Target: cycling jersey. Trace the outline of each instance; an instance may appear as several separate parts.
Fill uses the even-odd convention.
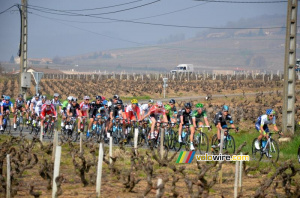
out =
[[[97,110],[97,112],[96,117],[100,115],[102,117],[108,118],[108,120],[110,120],[108,111],[110,110],[108,109],[107,109],[103,106],[101,107]]]
[[[36,100],[34,96],[31,101],[32,106],[33,104],[33,108],[34,110],[36,106],[38,101],[42,101],[40,99]]]
[[[55,108],[56,110],[58,106],[62,106],[62,102],[61,104],[60,100],[58,100],[52,99],[51,102]]]
[[[22,107],[23,107],[24,103],[25,105],[26,103],[25,99],[19,100],[20,99],[16,99],[15,103],[16,105],[17,110],[18,109]]]
[[[175,118],[176,113],[177,114],[177,110],[175,106],[172,108],[171,107],[171,111],[170,109],[168,113],[166,113],[166,114],[168,121],[171,121],[171,118],[176,119],[177,116]]]
[[[89,109],[90,105],[85,103],[84,101],[80,103],[80,108],[82,115],[83,116],[87,116],[87,112]]]
[[[97,104],[96,101],[94,101],[90,103],[89,117],[92,118],[94,118],[95,117],[97,113],[99,108],[103,107],[103,104],[101,103]]]
[[[183,119],[184,125],[188,123],[191,124],[192,122],[191,121],[192,115],[192,111],[188,112],[184,109],[183,108],[180,112],[179,118],[181,116],[183,116]]]
[[[62,105],[62,109],[65,111],[66,111],[69,104],[68,100],[64,100],[66,101],[63,101]]]
[[[9,110],[9,108],[10,106],[12,110],[13,107],[13,104],[10,100],[8,103],[4,100],[3,99],[1,106],[2,108],[3,106],[3,113],[8,110]]]
[[[144,113],[143,115],[145,115],[149,112],[150,108],[148,104],[143,104],[142,106],[141,104],[140,110],[141,108],[141,113],[145,112]]]
[[[40,115],[42,108],[42,107],[44,103],[43,103],[41,100],[37,102],[35,108],[35,112],[39,115]]]
[[[134,107],[133,109],[132,105],[128,105],[125,112],[126,112],[126,117],[130,120],[136,120],[134,119],[139,120],[140,118],[140,108],[136,105],[135,109]]]
[[[198,110],[194,110],[193,112],[192,110],[192,118],[196,118],[196,121],[198,121],[202,118],[207,118],[207,116],[206,111],[202,111],[200,115],[198,112]]]
[[[268,118],[268,115],[261,115],[263,116],[259,116],[256,123],[255,124],[255,129],[256,127],[257,131],[260,131],[261,129],[260,127],[262,126],[265,132],[269,132],[269,130],[268,125],[272,124],[276,125],[276,118],[274,115],[273,117],[270,121]]]
[[[218,123],[221,123],[221,126],[223,126],[227,125],[227,121],[229,121],[230,124],[233,124],[232,116],[229,114],[226,115],[226,117],[224,117],[221,111],[217,113],[216,113],[214,121],[215,126],[216,125],[218,125]]]
[[[77,102],[75,106],[71,104],[68,104],[67,109],[67,111],[68,109],[71,114],[72,112],[72,117],[77,117],[79,114],[80,107],[78,103]]]
[[[125,112],[124,107],[122,104],[121,108],[117,108],[119,107],[116,105],[112,105],[110,112],[113,112],[113,116],[115,119],[118,115],[119,118],[121,113],[122,116],[122,112]]]
[[[53,116],[57,116],[56,109],[55,111],[55,106],[52,104],[51,104],[49,109],[47,110],[46,106],[48,105],[43,104],[40,115],[41,119],[44,119],[46,115],[48,115],[52,114]]]
[[[31,100],[28,100],[27,102],[27,106],[30,110]]]

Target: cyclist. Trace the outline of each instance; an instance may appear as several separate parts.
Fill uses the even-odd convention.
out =
[[[155,126],[158,119],[159,121],[162,117],[163,122],[168,122],[165,110],[161,101],[157,101],[156,104],[151,107],[149,111],[146,115],[142,116],[140,120],[144,120],[146,117],[150,116],[151,125],[150,138],[150,139],[154,139],[156,138],[154,132]]]
[[[9,114],[10,113],[9,111],[9,107],[11,110],[13,114],[14,112],[13,104],[10,100],[10,97],[8,96],[4,96],[4,99],[1,104],[0,119],[0,130],[3,131],[3,125],[2,127],[3,122],[2,124],[3,117],[5,114]]]
[[[32,98],[30,106],[31,117],[32,117],[31,119],[34,126],[36,122],[36,114],[35,109],[37,104],[40,100],[40,94],[38,93]]]
[[[37,101],[35,108],[35,115],[37,115],[36,117],[36,121],[35,119],[34,123],[38,123],[39,117],[40,119],[40,115],[42,108],[42,107],[44,104],[46,100],[47,99],[45,95],[43,95],[42,97],[41,95],[41,100]]]
[[[195,128],[192,123],[192,107],[191,103],[187,102],[189,103],[185,103],[184,107],[185,108],[181,110],[179,117],[180,122],[179,125],[178,134],[179,134],[178,138],[178,142],[180,143],[182,142],[182,138],[181,134],[182,132],[183,126],[188,125],[189,125],[190,130],[191,134],[190,137],[190,150],[195,150],[193,143],[193,137],[195,132]]]
[[[50,100],[46,100],[42,107],[40,114],[41,122],[41,127],[43,127],[46,116],[47,115],[54,116],[50,119],[52,119],[52,123],[53,122],[57,120],[57,114],[55,108],[53,104],[51,104]]]
[[[256,143],[255,141],[255,145],[256,149],[260,149],[259,141],[260,143],[260,141],[263,137],[268,138],[268,134],[267,134],[269,131],[268,125],[272,124],[274,126],[274,130],[278,132],[279,131],[276,125],[276,121],[275,112],[273,109],[267,109],[266,112],[266,114],[259,116],[256,123],[255,122],[255,126],[256,130],[261,134],[258,137]]]
[[[149,99],[148,103],[141,105],[140,110],[141,108],[141,114],[142,116],[146,115],[149,111],[151,107],[152,107],[154,102],[153,99]]]
[[[172,111],[172,107],[168,104],[167,103],[164,107],[165,109],[168,122],[175,123],[177,122],[177,114],[176,117],[175,119],[174,112]]]
[[[225,104],[222,108],[222,111],[221,111],[217,113],[216,114],[214,119],[214,123],[217,128],[217,134],[218,142],[219,142],[218,146],[220,146],[221,132],[222,129],[227,128],[227,121],[229,121],[229,123],[231,126],[231,128],[235,128],[234,124],[233,123],[232,116],[228,113],[229,109],[230,108],[226,105]],[[211,146],[214,147],[215,145]],[[237,128],[236,131],[237,133]]]
[[[102,97],[98,95],[97,97],[96,95],[96,100],[90,103],[89,118],[90,121],[88,127],[87,136],[89,136],[90,130],[95,119],[98,111],[99,109],[99,108],[103,107],[102,101]]]
[[[24,116],[25,109],[27,108],[27,104],[22,94],[19,94],[18,97],[15,102],[14,107],[16,113],[19,109],[21,112],[22,116]],[[17,127],[16,122],[17,114],[14,114],[14,129],[15,131]]]
[[[77,102],[77,98],[72,97],[74,98],[71,99],[71,103],[69,105],[68,103],[67,110],[67,114],[68,118],[65,120],[70,121],[70,117],[77,118],[80,114],[80,106]],[[68,129],[67,126],[66,129]]]
[[[87,117],[90,106],[89,103],[90,97],[88,96],[84,96],[84,101],[81,102],[80,105],[79,117],[78,117],[80,121],[78,121],[78,132],[82,132],[80,130],[80,124],[85,122],[85,121]],[[85,118],[82,118],[83,117]]]
[[[207,117],[206,111],[204,109],[204,105],[201,103],[199,103],[195,105],[196,108],[197,109],[192,111],[192,116],[193,126],[197,127],[198,126],[203,126],[203,119],[204,121],[206,126],[209,126],[209,123]],[[202,131],[202,128],[201,129]]]
[[[176,119],[177,119],[177,115],[178,113],[175,105],[176,101],[174,99],[170,99],[169,104],[171,106],[171,110],[170,111],[172,115],[173,118]]]
[[[109,117],[110,115],[110,120],[112,121],[110,126],[109,127],[110,130],[113,124],[114,121],[115,123],[115,119],[123,119],[123,131],[125,134],[125,120],[126,116],[125,111],[123,104],[123,102],[120,98],[116,103],[116,105],[112,105],[112,106],[110,110]]]
[[[62,113],[62,104],[59,99],[58,100],[59,94],[58,93],[54,93],[53,98],[51,101],[51,102],[54,106],[56,111],[57,111],[57,107],[59,107],[59,112]]]
[[[131,105],[128,105],[125,112],[126,112],[126,117],[128,120],[129,121],[134,120],[132,121],[136,121],[140,120],[141,116],[140,115],[140,109],[138,105],[138,100],[136,99],[132,99],[131,101]]]
[[[73,98],[73,96],[69,96],[68,95],[67,100],[65,100],[62,104],[62,110],[61,114],[62,113],[61,128],[64,128],[65,124],[65,121],[67,117],[67,110],[69,103],[70,105]]]

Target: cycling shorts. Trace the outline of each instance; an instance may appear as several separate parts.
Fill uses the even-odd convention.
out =
[[[266,135],[269,131],[270,133],[268,126],[269,125],[264,125],[263,128],[264,130],[263,135]],[[259,132],[261,132],[260,125],[260,123],[256,123],[255,126],[256,130]]]

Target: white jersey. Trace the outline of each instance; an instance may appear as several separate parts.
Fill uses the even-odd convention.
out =
[[[42,108],[42,107],[44,103],[40,100],[41,101],[38,101],[35,107],[35,112],[39,115],[40,115]]]
[[[265,125],[274,124],[275,126],[275,121],[276,119],[274,115],[272,120],[270,120],[268,119],[268,115],[262,115],[261,118],[261,126]]]
[[[143,106],[142,104],[140,108],[141,110],[141,114],[144,115],[145,115],[149,112],[150,108],[148,104],[143,104]]]
[[[34,96],[31,101],[32,106],[33,104],[33,108],[34,110],[37,104],[37,102],[42,101],[40,100],[41,99],[37,100],[35,98]]]

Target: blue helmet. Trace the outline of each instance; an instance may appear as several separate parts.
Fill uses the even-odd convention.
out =
[[[106,100],[102,101],[103,106],[104,105],[107,105],[108,101],[107,103],[107,100]]]
[[[272,113],[274,116],[275,112],[273,109],[267,109],[266,112],[267,115],[271,115]]]
[[[222,109],[224,111],[229,111],[229,107],[226,105],[224,105]]]
[[[10,97],[9,96],[5,96],[4,99],[5,100],[10,100]]]

